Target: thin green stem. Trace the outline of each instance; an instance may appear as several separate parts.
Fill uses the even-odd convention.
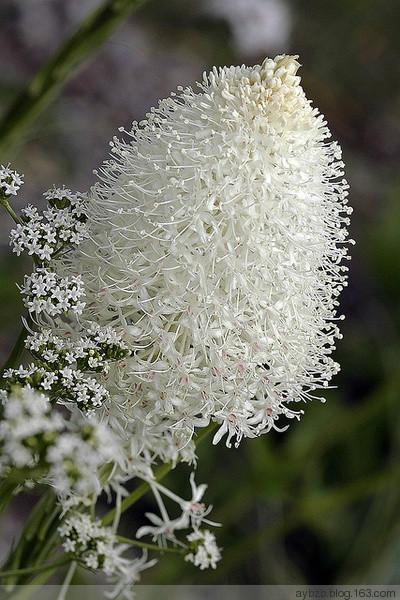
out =
[[[71,561],[70,557],[65,556],[61,559],[52,563],[44,565],[38,565],[25,568],[8,570],[6,571],[0,571],[0,578],[11,576],[29,575],[35,573],[43,572],[58,568],[65,565]]]
[[[22,469],[15,471],[11,471],[4,479],[0,479],[0,513],[4,510],[16,489],[28,479],[40,479],[45,473],[43,468],[38,467],[34,469]]]
[[[121,502],[120,512],[123,513],[145,495],[150,488],[150,485],[146,482],[141,483],[134,491]],[[160,481],[170,472],[173,467],[173,463],[167,463],[160,466],[155,472],[155,477],[156,481]],[[112,523],[117,512],[116,508],[111,510],[103,517],[102,522],[103,525],[109,525]]]
[[[169,553],[182,554],[185,550],[180,548],[165,547],[161,547],[155,544],[146,543],[138,540],[135,540],[121,536],[117,536],[117,540],[122,543],[137,547],[144,549],[155,551],[162,553],[166,552]]]
[[[77,70],[113,32],[131,12],[142,4],[145,0],[106,0],[101,6],[96,9],[83,21],[75,32],[18,96],[3,117],[0,123],[0,155],[9,154],[12,144],[21,139],[23,131],[44,109],[52,100],[63,86]]]
[[[27,584],[18,588],[18,591],[11,595],[7,596],[7,600],[27,600],[30,596],[38,588],[35,586],[39,586],[46,583],[51,576],[55,573],[58,567],[56,566],[52,568],[40,573],[35,577]]]
[[[74,576],[77,566],[77,562],[73,561],[70,565],[66,575],[60,591],[57,597],[57,600],[65,600],[70,584]]]
[[[20,360],[25,349],[25,341],[27,336],[29,332],[26,325],[23,325],[19,335],[14,345],[8,358],[2,368],[0,372],[0,376],[1,378],[5,370],[16,367]],[[29,315],[26,319],[26,324],[29,326],[32,322],[31,318]]]
[[[6,211],[17,224],[21,224],[21,221],[9,203],[7,198],[3,195],[0,195],[0,205],[3,206]]]

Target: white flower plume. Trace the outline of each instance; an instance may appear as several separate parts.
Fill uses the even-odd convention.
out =
[[[325,388],[340,366],[330,357],[340,335],[337,325],[337,297],[346,283],[347,231],[349,208],[339,145],[332,141],[323,116],[311,105],[299,83],[297,57],[279,56],[258,66],[214,68],[196,89],[181,88],[154,108],[140,124],[134,123],[128,142],[115,140],[111,143],[114,158],[102,166],[99,182],[88,196],[87,238],[69,259],[59,258],[60,275],[80,273],[88,300],[81,319],[115,327],[122,333],[132,355],[109,372],[107,384],[115,407],[114,413],[143,438],[143,447],[160,454],[161,440],[175,434],[189,441],[195,427],[206,425],[211,418],[222,425],[214,441],[227,434],[227,441],[282,428],[281,416],[299,417],[301,411],[293,409],[295,403],[313,398],[315,389]]]

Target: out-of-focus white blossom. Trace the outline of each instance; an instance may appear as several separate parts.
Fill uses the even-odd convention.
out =
[[[253,57],[267,52],[286,49],[289,44],[292,22],[292,18],[290,8],[285,0],[207,0],[204,7],[208,13],[224,20],[230,25],[232,33],[234,45],[240,53],[247,57]]]
[[[124,593],[125,597],[133,597],[131,586],[139,580],[141,572],[155,564],[155,560],[147,561],[147,556],[144,552],[140,557],[128,558],[121,556],[128,550],[129,546],[118,543],[112,528],[101,526],[99,521],[92,520],[88,514],[75,512],[70,513],[58,530],[62,539],[64,550],[71,555],[85,567],[91,570],[102,570],[106,576],[112,578],[116,585],[113,596],[115,597],[120,593]]]
[[[172,448],[171,435],[178,435],[182,448],[190,448],[193,431],[213,419],[221,425],[214,442],[227,434],[227,443],[282,428],[281,420],[299,418],[303,411],[294,409],[296,404],[314,398],[317,388],[326,388],[340,366],[331,358],[339,334],[338,296],[346,284],[347,230],[351,210],[347,205],[347,189],[339,145],[332,141],[323,116],[306,98],[297,75],[297,57],[280,56],[253,67],[224,67],[207,74],[196,91],[181,88],[149,112],[144,122],[133,124],[130,142],[114,140],[111,147],[115,157],[104,165],[88,199],[88,238],[68,260],[59,259],[57,269],[61,276],[81,272],[88,300],[82,319],[119,328],[133,354],[110,373],[106,384],[112,395],[112,417],[139,439],[143,448],[167,461],[167,448]]]
[[[107,463],[123,466],[124,460],[120,440],[105,424],[83,418],[66,420],[54,407],[47,396],[26,385],[25,387],[13,386],[8,394],[3,391],[0,406],[0,476],[6,475],[9,468],[24,469],[38,467],[38,474],[36,478],[51,485],[60,496],[66,497],[72,495],[84,498],[94,494],[98,495],[108,480],[101,481],[101,471]]]
[[[37,466],[40,462],[45,460],[46,451],[49,445],[54,442],[58,434],[64,427],[64,420],[59,413],[51,411],[51,403],[45,395],[36,391],[27,385],[23,388],[16,387],[7,395],[3,393],[0,406],[0,473],[6,467],[24,468]]]
[[[81,301],[85,294],[82,280],[79,275],[73,275],[63,278],[46,268],[39,267],[30,275],[25,277],[24,283],[20,289],[24,303],[29,312],[38,315],[44,313],[52,317],[63,314],[70,311],[77,315],[81,315],[86,302]]]
[[[186,537],[189,543],[190,551],[185,556],[185,560],[191,562],[201,570],[211,568],[215,569],[221,557],[220,549],[217,545],[215,535],[208,530],[195,530]]]
[[[16,195],[18,191],[23,183],[23,175],[21,175],[16,171],[12,170],[9,165],[5,166],[1,165],[0,168],[0,193],[6,197]]]
[[[50,467],[45,481],[52,485],[60,495],[68,496],[71,492],[81,498],[86,498],[92,494],[99,495],[105,482],[101,483],[100,476],[102,467],[109,463],[121,464],[123,459],[121,446],[117,438],[106,425],[92,421],[70,424],[70,431],[66,431],[56,439],[55,443],[47,450],[46,459]]]

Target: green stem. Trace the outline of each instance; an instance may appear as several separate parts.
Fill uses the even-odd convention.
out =
[[[42,560],[47,558],[52,550],[57,546],[59,539],[58,529],[59,523],[55,522],[56,523],[52,523],[50,531],[49,531],[46,543],[40,545],[40,549],[39,552],[34,554],[33,559],[35,564],[40,564]]]
[[[144,0],[106,0],[101,6],[96,9],[83,21],[75,32],[18,96],[3,117],[0,123],[0,155],[8,154],[13,143],[21,138],[21,133],[44,109],[51,101],[76,70],[112,33],[116,28],[133,10],[141,5]]]
[[[21,224],[21,221],[9,203],[7,198],[3,195],[1,195],[0,198],[0,205],[3,206],[6,211],[17,224]]]
[[[0,571],[0,578],[4,577],[13,576],[27,575],[35,573],[43,572],[58,568],[65,565],[71,561],[71,558],[67,556],[57,561],[44,565],[38,565],[25,568],[8,570],[6,571]]]
[[[141,483],[134,491],[121,502],[120,512],[123,513],[145,495],[150,488],[150,485],[146,482]],[[155,472],[155,477],[156,481],[160,481],[162,479],[170,472],[173,467],[173,463],[167,463],[160,466]],[[115,508],[111,510],[103,517],[102,522],[103,525],[109,525],[113,522],[114,518],[117,513],[117,509]]]
[[[51,569],[50,568],[46,570],[37,575],[28,584],[19,587],[17,592],[9,596],[7,596],[7,600],[28,600],[31,594],[37,591],[37,587],[41,585],[46,583],[51,576],[56,572],[58,566],[56,566]]]
[[[0,372],[0,376],[1,378],[5,370],[16,367],[20,360],[25,348],[25,340],[29,332],[26,326],[23,325],[19,335],[15,343],[7,360],[3,366]],[[33,322],[30,316],[26,317],[26,322],[28,326]]]
[[[49,512],[56,501],[56,498],[52,490],[48,490],[38,501],[31,512],[26,522],[18,543],[12,550],[9,555],[6,562],[3,566],[5,572],[18,572],[18,575],[23,576],[20,572],[24,569],[30,567],[30,559],[38,542],[37,535],[43,523],[46,519]],[[10,577],[6,583],[7,585],[12,586],[22,582],[18,580],[17,575]]]
[[[122,543],[131,545],[137,547],[163,553],[165,552],[170,553],[183,554],[184,550],[179,548],[165,547],[161,547],[155,544],[146,543],[138,540],[129,539],[122,536],[117,536],[117,540]]]
[[[6,479],[0,483],[0,514],[5,509],[12,497],[15,489],[19,486],[19,482],[11,479]]]
[[[150,488],[150,483],[144,482],[136,488],[133,492],[122,501],[120,509],[121,513],[125,512],[128,508],[134,504],[145,495]],[[155,471],[155,481],[161,481],[173,468],[173,463],[167,463],[162,465],[157,469]],[[216,423],[211,423],[208,427],[204,428],[197,437],[196,442],[196,447],[213,431],[214,431],[217,425]],[[116,507],[105,514],[102,520],[102,525],[108,525],[112,523],[117,512]]]
[[[77,566],[77,562],[73,561],[70,565],[66,575],[60,591],[57,597],[57,600],[65,600],[69,587],[76,571]]]
[[[21,469],[15,472],[11,471],[4,479],[0,479],[0,514],[5,509],[14,492],[20,485],[24,484],[27,479],[39,479],[44,475],[45,471],[41,468]]]

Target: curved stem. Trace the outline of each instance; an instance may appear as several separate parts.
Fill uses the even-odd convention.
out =
[[[42,572],[48,571],[65,565],[71,561],[70,557],[65,556],[65,557],[55,562],[44,565],[38,565],[25,568],[11,570],[5,571],[0,571],[0,578],[5,577],[12,576],[25,575]]]
[[[19,335],[14,345],[8,358],[2,368],[0,372],[0,377],[2,377],[5,370],[11,368],[16,367],[24,351],[25,347],[25,340],[29,332],[26,326],[23,325]],[[29,323],[31,322],[31,318],[28,316],[26,321]]]
[[[21,222],[20,218],[17,215],[9,203],[7,197],[3,196],[5,195],[0,195],[0,205],[3,206],[7,213],[9,214],[16,224],[20,224]]]
[[[150,485],[146,482],[144,482],[136,488],[133,492],[122,501],[119,511],[121,514],[134,504],[141,498],[145,495],[150,488]],[[167,463],[160,466],[155,472],[155,477],[157,481],[161,479],[167,475],[173,467],[172,463]],[[115,508],[111,510],[103,517],[102,522],[103,525],[108,525],[112,523],[117,512]]]
[[[168,547],[161,547],[155,544],[146,543],[138,540],[129,539],[122,536],[117,536],[117,540],[122,543],[141,548],[159,552],[164,553],[164,552],[171,553],[181,554],[185,551],[183,549]]]
[[[21,133],[43,110],[51,101],[76,70],[112,33],[116,28],[129,14],[134,9],[140,6],[144,0],[106,0],[101,6],[97,8],[83,21],[75,32],[21,93],[17,97],[0,122],[0,156],[9,153],[11,145],[17,140],[21,138]]]
[[[60,591],[57,597],[57,600],[65,600],[70,584],[74,576],[77,566],[77,562],[73,561],[70,565],[66,575]]]

